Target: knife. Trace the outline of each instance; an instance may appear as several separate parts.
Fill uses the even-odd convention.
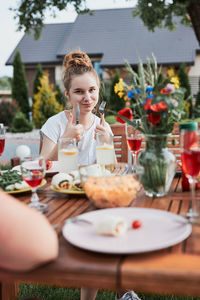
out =
[[[79,116],[80,112],[79,105],[77,102],[76,107],[76,124],[79,124]]]

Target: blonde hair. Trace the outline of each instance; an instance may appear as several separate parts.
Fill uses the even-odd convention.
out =
[[[66,91],[69,91],[71,83],[72,77],[75,75],[81,75],[85,73],[90,72],[93,74],[96,79],[98,87],[100,87],[100,82],[99,77],[96,71],[93,66],[91,61],[88,55],[85,53],[81,51],[72,51],[66,55],[65,56],[63,62],[63,81]]]

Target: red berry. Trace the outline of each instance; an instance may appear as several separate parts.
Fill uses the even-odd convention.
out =
[[[140,220],[136,220],[132,222],[132,229],[137,229],[141,227],[142,226],[142,222]]]

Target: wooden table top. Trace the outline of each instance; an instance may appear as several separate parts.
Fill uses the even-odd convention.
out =
[[[60,226],[56,229],[59,237],[60,245],[59,256],[57,260],[30,272],[22,273],[5,272],[0,270],[0,277],[2,281],[10,281],[39,283],[43,284],[66,287],[80,287],[84,286],[102,289],[115,290],[120,288],[127,289],[133,289],[137,292],[157,294],[170,294],[186,296],[200,296],[200,226],[193,226],[192,234],[188,239],[177,245],[163,250],[151,252],[144,254],[122,255],[116,255],[96,253],[80,249],[71,245],[63,238]],[[49,182],[39,190],[39,197],[42,202],[48,203],[48,212],[46,215],[51,224],[53,225],[62,223],[66,218],[73,217],[86,212],[92,211],[96,209],[89,201],[85,195],[72,195],[57,193],[51,190],[49,186],[51,178],[47,178]],[[190,198],[190,192],[181,192],[180,178],[175,178],[170,191],[167,196],[160,198],[150,198],[145,196],[143,188],[138,194],[131,206],[138,207],[146,207],[160,209],[179,214],[188,210]],[[15,196],[21,201],[28,203],[30,200],[30,193],[25,193]],[[199,200],[200,192],[198,189],[196,195]]]

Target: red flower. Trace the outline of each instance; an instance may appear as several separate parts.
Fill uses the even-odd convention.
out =
[[[123,124],[126,123],[124,120],[119,117],[119,115],[120,115],[127,118],[127,119],[131,120],[133,118],[133,114],[131,109],[129,107],[125,107],[127,108],[122,109],[117,113],[118,115],[117,114],[116,119],[118,122]]]
[[[154,112],[150,113],[147,117],[147,118],[150,124],[154,125],[153,126],[157,125],[160,121],[160,117],[161,118],[159,114],[156,114]]]
[[[160,94],[168,94],[168,92],[166,88],[162,88],[160,92],[162,93]]]
[[[151,104],[151,102],[152,98],[149,98],[146,102],[144,106],[144,109],[147,110],[151,110],[155,112],[164,111],[162,110],[167,110],[168,108],[164,101],[160,102],[156,104]]]

